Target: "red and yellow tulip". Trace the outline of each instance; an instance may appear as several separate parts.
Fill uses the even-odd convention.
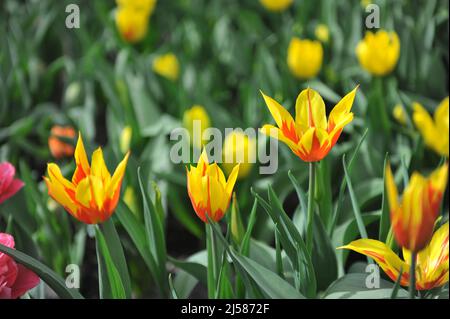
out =
[[[74,152],[74,148],[73,145],[67,143],[60,140],[59,137],[63,137],[67,138],[74,139],[76,135],[75,129],[72,127],[53,126],[51,130],[51,135],[48,140],[48,143],[51,154],[57,159],[72,156]]]
[[[430,240],[432,236],[434,225],[439,214],[439,207],[447,184],[448,163],[437,169],[427,178],[416,172],[413,174],[403,194],[401,201],[399,201],[397,188],[389,164],[386,169],[386,186],[390,210],[391,223],[394,235],[397,242],[400,246],[412,251],[417,252],[424,248]]]
[[[80,133],[74,155],[76,163],[76,169],[71,181],[64,178],[59,167],[53,163],[48,164],[48,177],[43,177],[47,185],[49,194],[54,200],[60,204],[74,217],[80,221],[89,224],[96,224],[106,221],[113,213],[118,203],[122,181],[125,171],[129,155],[129,153],[126,154],[124,159],[120,162],[112,176],[106,166],[101,148],[99,148],[93,152],[91,165],[89,165],[82,138]]]
[[[278,139],[288,145],[293,152],[305,162],[314,162],[322,160],[330,151],[337,142],[344,127],[353,120],[353,113],[350,112],[355,98],[357,88],[348,93],[334,108],[331,112],[327,121],[324,101],[320,94],[309,88],[302,91],[299,95],[296,102],[296,114],[295,121],[287,110],[272,98],[262,93],[265,101],[278,127],[271,125],[265,125],[261,128],[263,133]]]
[[[416,290],[427,290],[442,286],[448,282],[449,278],[449,223],[447,222],[436,231],[428,245],[421,251],[417,255],[416,278]],[[370,239],[359,239],[339,249],[349,249],[373,258],[393,281],[396,281],[401,272],[402,274],[400,282],[401,286],[409,286],[410,268],[409,262],[411,259],[411,251],[403,248],[403,260],[398,257],[387,245],[379,241]]]
[[[207,156],[204,150],[200,157],[197,167],[191,165],[189,171],[187,168],[187,189],[193,207],[197,215],[203,222],[207,222],[206,214],[217,223],[224,215],[229,205],[230,199],[232,195],[233,189],[237,179],[239,170],[239,165],[235,166],[226,180],[223,172],[217,163],[209,164]]]

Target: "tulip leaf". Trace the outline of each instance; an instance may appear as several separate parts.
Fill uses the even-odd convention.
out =
[[[83,299],[83,296],[74,288],[67,288],[63,278],[62,278],[52,270],[48,267],[37,260],[29,256],[24,253],[14,249],[12,249],[1,244],[0,245],[0,252],[5,254],[13,258],[16,262],[21,264],[27,268],[31,270],[45,282],[60,298],[69,299]]]
[[[115,227],[112,218],[105,222],[101,226],[102,230],[106,243],[111,255],[111,258],[119,273],[127,298],[131,298],[131,287],[130,278],[126,261],[121,241]]]
[[[207,286],[207,270],[205,266],[199,263],[191,261],[183,261],[170,257],[168,257],[169,261],[176,267],[183,270],[184,271],[193,276],[201,283],[206,286]]]
[[[124,299],[127,297],[123,283],[119,272],[111,256],[111,254],[106,241],[99,227],[95,227],[95,234],[97,245],[97,252],[99,264],[99,278],[102,278],[99,282],[100,286],[101,296],[103,298]]]
[[[167,259],[166,246],[163,227],[161,217],[158,213],[153,203],[145,190],[142,180],[141,169],[138,167],[138,180],[143,200],[145,227],[145,232],[150,251],[156,263],[155,275],[160,286],[161,292],[165,295],[169,294],[168,280],[167,282],[166,259]]]

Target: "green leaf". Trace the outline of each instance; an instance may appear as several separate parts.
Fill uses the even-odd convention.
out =
[[[301,294],[292,286],[275,273],[246,257],[239,254],[231,248],[230,253],[234,261],[239,264],[269,298],[278,299],[304,299],[305,297]]]
[[[126,261],[121,241],[111,218],[108,221],[104,222],[101,226],[106,243],[111,255],[111,258],[119,273],[127,298],[131,298],[131,285],[130,278]]]
[[[143,199],[145,230],[147,242],[150,248],[150,251],[155,261],[156,270],[155,271],[156,279],[159,283],[160,289],[163,295],[168,295],[169,289],[167,279],[168,278],[165,264],[167,259],[164,233],[161,219],[151,200],[146,192],[142,182],[141,169],[138,167],[138,179]]]
[[[60,298],[71,299],[83,299],[83,296],[74,288],[67,288],[63,279],[48,267],[37,260],[19,251],[5,246],[0,243],[0,252],[4,253],[13,258],[17,262],[21,264],[27,268],[31,270],[45,282]]]
[[[207,286],[207,267],[199,263],[190,261],[183,261],[170,257],[168,257],[170,262],[173,264],[178,268],[183,270],[193,276],[201,283],[206,286]]]
[[[99,227],[95,227],[95,235],[97,244],[97,248],[98,260],[102,261],[99,265],[99,277],[103,278],[100,282],[101,287],[100,288],[102,292],[101,295],[103,298],[111,296],[111,298],[116,299],[126,299],[126,294],[119,272],[116,267],[113,261],[105,239]],[[107,282],[103,280],[107,277]]]

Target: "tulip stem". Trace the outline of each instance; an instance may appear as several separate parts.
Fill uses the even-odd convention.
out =
[[[316,166],[314,162],[309,162],[309,184],[308,197],[307,218],[306,241],[307,250],[310,254],[312,252],[313,244],[313,235],[314,213],[314,200],[315,178],[315,172]]]
[[[210,299],[214,298],[216,290],[217,275],[216,268],[217,267],[216,260],[216,253],[215,236],[212,227],[211,223],[206,223],[206,237],[207,255],[208,261],[207,274],[208,292],[208,296]]]
[[[415,274],[417,254],[416,252],[412,252],[411,255],[410,269],[409,284],[409,295],[410,299],[415,299],[416,293],[416,278]]]

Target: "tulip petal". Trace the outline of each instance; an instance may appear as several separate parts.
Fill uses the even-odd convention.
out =
[[[61,183],[51,181],[49,178],[44,177],[44,180],[47,186],[48,190],[48,194],[57,202],[61,205],[72,215],[76,217],[77,211],[77,206],[75,202],[69,195]]]
[[[350,113],[356,94],[357,90],[359,86],[356,86],[353,90],[343,97],[333,109],[330,113],[328,123],[328,130],[329,132],[333,130],[337,127],[342,129],[346,125],[353,119],[353,115]]]
[[[17,263],[18,271],[18,275],[11,290],[11,299],[15,299],[23,295],[29,290],[37,286],[40,282],[40,278],[33,272],[22,265]]]
[[[349,249],[357,252],[367,256],[373,258],[388,276],[394,281],[396,281],[401,270],[403,273],[401,283],[402,285],[406,285],[408,281],[407,279],[409,274],[409,265],[403,261],[385,244],[379,241],[371,239],[359,239],[345,246],[340,247],[337,249]]]
[[[225,190],[229,198],[231,198],[231,195],[237,179],[239,172],[239,170],[240,164],[237,164],[232,170],[230,174],[226,183]]]
[[[327,122],[326,115],[325,104],[321,96],[314,90],[307,88],[300,93],[297,98],[296,103],[296,123],[301,127],[303,131],[310,127],[317,127],[326,130],[327,128]]]
[[[113,175],[107,188],[106,194],[108,198],[109,198],[113,197],[116,191],[120,189],[120,188],[125,171],[130,153],[129,151],[125,156],[123,160],[120,162],[115,171]]]
[[[283,128],[283,122],[285,122],[288,127],[291,127],[291,123],[295,122],[294,121],[290,113],[282,106],[276,101],[270,97],[266,95],[261,91],[260,91],[270,112],[276,123],[279,128]]]
[[[0,194],[0,203],[2,203],[2,202],[16,194],[25,184],[20,180],[19,179],[15,179],[8,185],[10,186],[1,193]]]
[[[261,128],[261,132],[266,135],[281,141],[287,145],[288,145],[291,150],[295,152],[298,150],[298,145],[295,143],[290,139],[286,137],[280,129],[272,125],[266,124]]]
[[[391,168],[389,163],[387,163],[385,168],[386,172],[386,188],[389,206],[391,212],[397,210],[397,209],[399,205],[398,199],[399,197],[397,188],[392,172]]]
[[[15,167],[11,164],[8,162],[2,162],[4,163],[0,163],[0,194],[6,189],[8,188],[14,177],[15,173]]]
[[[91,170],[91,174],[98,177],[102,180],[104,184],[108,183],[111,177],[110,172],[109,172],[104,160],[103,153],[101,148],[97,148],[93,153],[92,157]]]
[[[77,184],[83,179],[90,174],[90,168],[84,145],[81,134],[81,132],[79,132],[79,136],[75,150],[74,155],[76,163],[76,169],[72,179],[73,184]]]

